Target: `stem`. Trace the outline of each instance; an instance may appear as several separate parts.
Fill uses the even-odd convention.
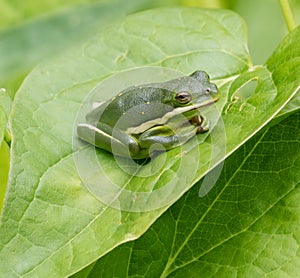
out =
[[[286,24],[289,31],[291,31],[295,28],[295,24],[292,12],[290,7],[289,2],[288,0],[279,0],[281,8]]]

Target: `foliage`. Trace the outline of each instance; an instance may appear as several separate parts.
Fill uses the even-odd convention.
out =
[[[154,4],[149,1],[115,2],[103,1],[80,5],[85,1],[77,1],[75,6],[56,1],[51,14],[24,23],[26,8],[30,10],[28,18],[37,16],[41,7],[32,11],[28,5],[19,16],[8,13],[2,24],[3,28],[14,22],[15,26],[2,30],[0,51],[4,63],[0,66],[1,86],[9,89],[0,93],[0,205],[6,192],[0,227],[0,269],[3,276],[67,277],[73,274],[77,277],[125,277],[129,276],[156,277],[199,277],[199,273],[205,277],[297,276],[300,270],[299,245],[300,206],[298,201],[300,176],[300,126],[299,101],[300,51],[297,47],[300,37],[300,27],[295,28],[287,35],[263,64],[254,66],[248,50],[246,26],[242,18],[232,11],[219,9],[211,10],[194,7],[167,7],[131,13]],[[108,153],[91,148],[78,140],[74,128],[86,98],[97,85],[114,84],[113,89],[105,91],[104,100],[114,95],[120,84],[114,81],[129,75],[134,77],[127,86],[169,80],[158,73],[161,67],[188,75],[198,68],[207,71],[220,90],[221,98],[215,107],[203,111],[215,125],[208,135],[201,135],[181,148],[176,148],[138,168],[135,174],[128,172]],[[109,179],[120,187],[137,191],[136,196],[121,194],[113,200],[102,199]],[[84,185],[85,179],[100,186],[101,197],[90,193]],[[12,12],[13,2],[3,1],[3,5]],[[100,175],[94,167],[99,161],[103,171]],[[20,80],[34,66],[32,70],[19,88]],[[73,25],[73,17],[81,19]],[[24,44],[17,43],[22,35]],[[9,95],[14,96],[12,106]],[[54,40],[54,45],[44,47]],[[176,3],[184,6],[184,0]],[[195,1],[187,1],[194,6]]]

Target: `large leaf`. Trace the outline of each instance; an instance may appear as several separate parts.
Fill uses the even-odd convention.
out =
[[[132,15],[122,22],[108,28],[99,36],[86,42],[82,48],[71,50],[64,55],[36,68],[26,80],[15,98],[12,120],[12,160],[9,189],[3,213],[0,234],[0,264],[2,273],[18,276],[63,276],[73,273],[121,243],[138,237],[176,200],[207,172],[267,123],[289,101],[299,85],[295,83],[283,90],[285,79],[272,80],[272,73],[263,67],[249,69],[250,61],[247,49],[244,22],[232,12],[216,10],[182,9],[164,9]],[[224,108],[223,115],[208,137],[199,136],[196,140],[203,141],[201,145],[189,143],[183,148],[177,148],[141,167],[140,171],[145,177],[128,174],[121,169],[111,155],[101,151],[93,152],[93,148],[80,143],[73,135],[73,124],[86,96],[103,78],[121,71],[125,74],[137,74],[139,70],[125,71],[143,65],[161,66],[177,69],[187,74],[199,68],[204,69],[219,83],[222,96],[218,109]],[[98,189],[107,186],[108,178],[121,188],[126,186],[127,192],[134,189],[147,192],[140,198],[138,192],[132,192],[129,199],[122,195],[125,189],[101,202],[86,190],[78,172],[83,170],[90,171],[94,165],[87,160],[77,169],[73,159],[72,138],[77,146],[75,157],[91,154],[99,160],[104,171],[101,175],[87,177],[97,181]],[[250,80],[258,80],[255,92],[244,98],[237,90]],[[104,91],[101,97],[106,98],[117,92]],[[160,188],[166,193],[158,199],[157,193]],[[299,74],[295,71],[290,74],[297,80]],[[146,79],[135,79],[137,85]],[[149,76],[160,81],[161,76]],[[288,53],[282,53],[288,62]],[[286,67],[284,62],[277,70]]]
[[[222,174],[216,185],[206,197],[202,198],[198,195],[200,183],[196,185],[165,213],[160,218],[141,238],[134,242],[125,244],[117,248],[89,268],[86,273],[78,273],[75,277],[111,277],[112,273],[114,277],[298,277],[300,270],[300,259],[298,250],[300,246],[300,198],[300,112],[290,117],[279,124],[258,134],[226,160]]]

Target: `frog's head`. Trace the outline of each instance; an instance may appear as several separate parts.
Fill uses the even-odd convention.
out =
[[[214,83],[210,83],[210,79],[207,73],[203,71],[198,70],[191,74],[189,78],[185,83],[186,89],[178,91],[173,93],[173,105],[176,107],[183,107],[190,106],[193,108],[197,108],[211,104],[219,99],[220,95],[217,87]]]

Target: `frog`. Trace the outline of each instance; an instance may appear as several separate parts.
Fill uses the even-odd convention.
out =
[[[151,157],[163,150],[168,151],[181,145],[184,144],[196,135],[209,131],[209,122],[200,114],[200,108],[215,103],[220,97],[219,91],[215,83],[210,82],[210,77],[204,70],[196,70],[192,74],[160,83],[152,83],[136,86],[132,86],[120,92],[113,97],[103,102],[96,104],[91,111],[87,113],[85,121],[77,125],[77,133],[79,138],[96,147],[122,157],[130,157],[137,160]]]

